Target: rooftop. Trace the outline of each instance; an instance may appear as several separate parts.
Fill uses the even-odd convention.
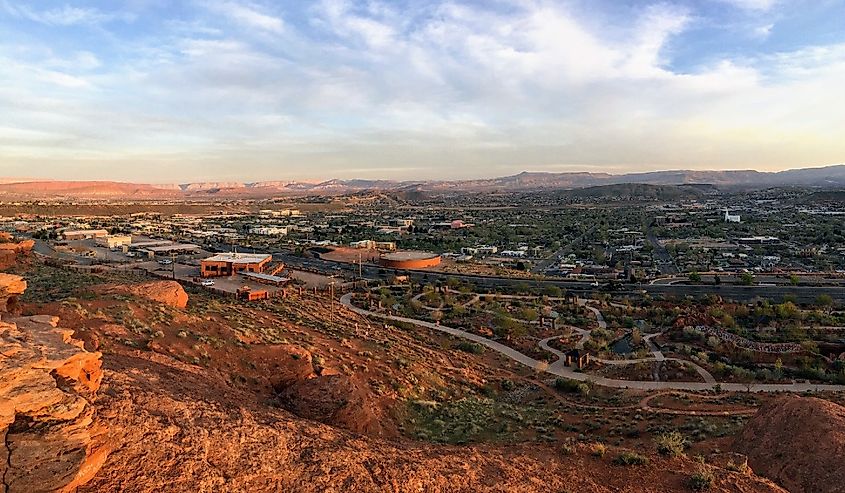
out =
[[[398,261],[417,260],[434,258],[440,256],[437,254],[428,252],[414,251],[404,251],[400,252],[395,252],[382,255],[382,258],[389,260]]]
[[[215,262],[246,263],[259,263],[270,259],[272,255],[266,254],[229,253],[221,253],[205,259],[204,261]]]
[[[147,248],[147,250],[158,253],[163,252],[175,251],[188,250],[197,250],[201,248],[197,245],[193,244],[177,244],[173,244],[158,246],[152,246]]]

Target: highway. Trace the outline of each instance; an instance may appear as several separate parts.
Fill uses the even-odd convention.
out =
[[[845,286],[749,286],[725,284],[716,285],[648,284],[616,283],[617,288],[612,291],[615,295],[640,296],[644,293],[654,296],[683,298],[687,296],[697,298],[712,294],[725,298],[743,302],[751,301],[757,298],[763,298],[780,301],[789,296],[800,302],[813,303],[820,294],[828,294],[837,303],[845,303]],[[542,279],[532,280],[501,277],[444,273],[434,271],[387,269],[373,265],[363,264],[362,273],[365,278],[386,280],[394,275],[405,276],[417,283],[428,283],[454,278],[481,288],[494,289],[528,284],[534,286],[556,286],[574,293],[587,294],[604,290],[605,282],[599,288],[589,282],[553,279]],[[357,277],[359,265],[308,257],[302,257],[282,252],[273,255],[275,261],[282,261],[293,268],[314,271],[330,275],[343,275],[349,278]]]

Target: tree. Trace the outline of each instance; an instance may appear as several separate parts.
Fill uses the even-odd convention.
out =
[[[748,286],[752,285],[754,282],[754,275],[749,272],[746,272],[741,275],[740,279],[740,283],[743,285]]]
[[[797,286],[800,282],[800,279],[797,275],[793,274],[789,277],[790,284],[793,286]]]
[[[696,283],[701,282],[702,279],[700,274],[698,272],[694,271],[690,272],[688,276],[690,281]]]
[[[714,275],[714,284],[716,285],[720,285],[721,283],[721,277],[718,275]]]

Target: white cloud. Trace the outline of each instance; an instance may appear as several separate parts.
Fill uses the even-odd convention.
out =
[[[715,0],[721,3],[729,4],[741,9],[755,11],[766,11],[772,9],[781,0]]]
[[[770,24],[763,25],[755,27],[752,31],[753,37],[757,38],[764,39],[769,37],[774,26],[771,22]]]
[[[227,16],[243,26],[250,28],[255,28],[274,33],[280,33],[284,31],[284,22],[282,18],[262,12],[260,8],[247,2],[223,1],[214,1],[204,5],[216,12]]]
[[[845,102],[830,96],[845,86],[845,47],[820,46],[768,56],[714,57],[683,71],[674,68],[675,42],[699,21],[696,12],[661,3],[637,9],[625,25],[585,17],[560,3],[535,0],[509,3],[501,9],[449,2],[430,4],[399,12],[388,2],[327,0],[304,11],[313,23],[287,23],[258,4],[214,3],[218,16],[170,22],[140,41],[116,45],[117,56],[102,54],[94,46],[62,52],[60,47],[27,51],[1,47],[0,111],[6,127],[20,132],[0,131],[0,155],[26,156],[28,146],[41,162],[185,163],[178,167],[162,164],[158,170],[218,176],[243,172],[231,163],[247,163],[257,176],[234,176],[240,180],[335,175],[354,170],[389,170],[417,176],[478,175],[574,165],[626,169],[641,167],[690,167],[795,166],[833,162],[845,155],[845,142],[835,133],[845,127]]]
[[[15,17],[53,26],[91,25],[109,22],[116,19],[131,20],[133,15],[127,14],[116,15],[106,13],[94,8],[75,7],[67,5],[57,8],[46,10],[35,10],[25,5],[13,5],[7,0],[3,0],[1,6],[9,14]]]

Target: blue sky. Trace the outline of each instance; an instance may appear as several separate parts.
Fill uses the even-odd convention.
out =
[[[0,176],[127,180],[149,182],[347,178],[460,178],[504,175],[524,171],[605,171],[615,173],[664,169],[782,169],[845,163],[845,0],[578,0],[566,1],[510,0],[423,1],[329,0],[312,2],[127,0],[70,2],[0,0]]]

